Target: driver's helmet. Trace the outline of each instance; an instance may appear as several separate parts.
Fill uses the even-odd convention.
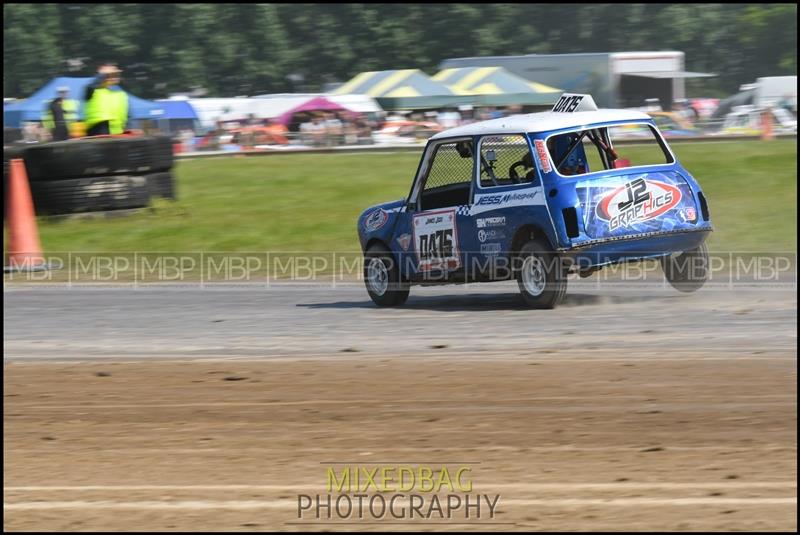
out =
[[[586,172],[586,164],[585,155],[582,144],[579,144],[572,152],[567,159],[561,166],[558,171],[564,175],[571,175],[582,174]],[[569,148],[576,138],[574,134],[554,137],[556,145],[554,153],[556,156],[555,160],[559,161],[562,156]]]

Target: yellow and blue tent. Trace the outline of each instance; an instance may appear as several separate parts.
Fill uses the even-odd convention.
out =
[[[418,69],[392,70],[362,72],[330,93],[330,95],[361,94],[369,96],[376,99],[384,109],[394,110],[401,109],[420,109],[446,107],[472,103],[472,99],[466,96],[458,95],[446,85],[434,80]]]
[[[501,67],[465,67],[444,69],[431,78],[432,80],[445,84],[457,95],[474,97],[475,104],[496,106],[515,105],[551,105],[555,103],[563,91],[561,89],[530,81],[513,74]]]

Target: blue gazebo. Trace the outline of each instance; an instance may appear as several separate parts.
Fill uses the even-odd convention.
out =
[[[58,87],[69,87],[69,97],[80,102],[78,114],[83,119],[83,98],[86,87],[94,79],[90,77],[57,77],[50,81],[27,99],[4,106],[3,118],[5,127],[21,128],[23,123],[31,121],[42,121],[46,104],[57,96]],[[132,126],[137,126],[138,122],[144,120],[159,121],[165,114],[164,104],[143,99],[129,93],[129,121]]]

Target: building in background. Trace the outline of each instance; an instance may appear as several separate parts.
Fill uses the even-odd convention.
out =
[[[648,98],[657,98],[664,110],[670,110],[674,101],[685,98],[685,79],[714,76],[708,73],[688,72],[684,70],[684,53],[679,51],[662,51],[658,52],[634,52],[592,53],[473,57],[448,59],[439,64],[440,69],[499,66],[527,80],[563,89],[568,92],[591,94],[598,106],[610,108],[642,106]]]

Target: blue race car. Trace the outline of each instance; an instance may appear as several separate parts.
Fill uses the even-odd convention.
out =
[[[706,199],[694,178],[680,165],[651,118],[638,111],[598,109],[590,95],[564,94],[549,112],[520,115],[470,124],[441,132],[427,142],[408,198],[370,207],[358,219],[359,240],[365,256],[364,277],[369,296],[379,307],[404,304],[411,285],[516,280],[526,305],[536,308],[554,308],[566,293],[568,272],[586,276],[606,265],[659,257],[667,280],[679,291],[691,292],[702,286],[708,275],[708,252],[704,241],[713,229]],[[628,136],[636,130],[636,145],[614,147],[614,141]]]

